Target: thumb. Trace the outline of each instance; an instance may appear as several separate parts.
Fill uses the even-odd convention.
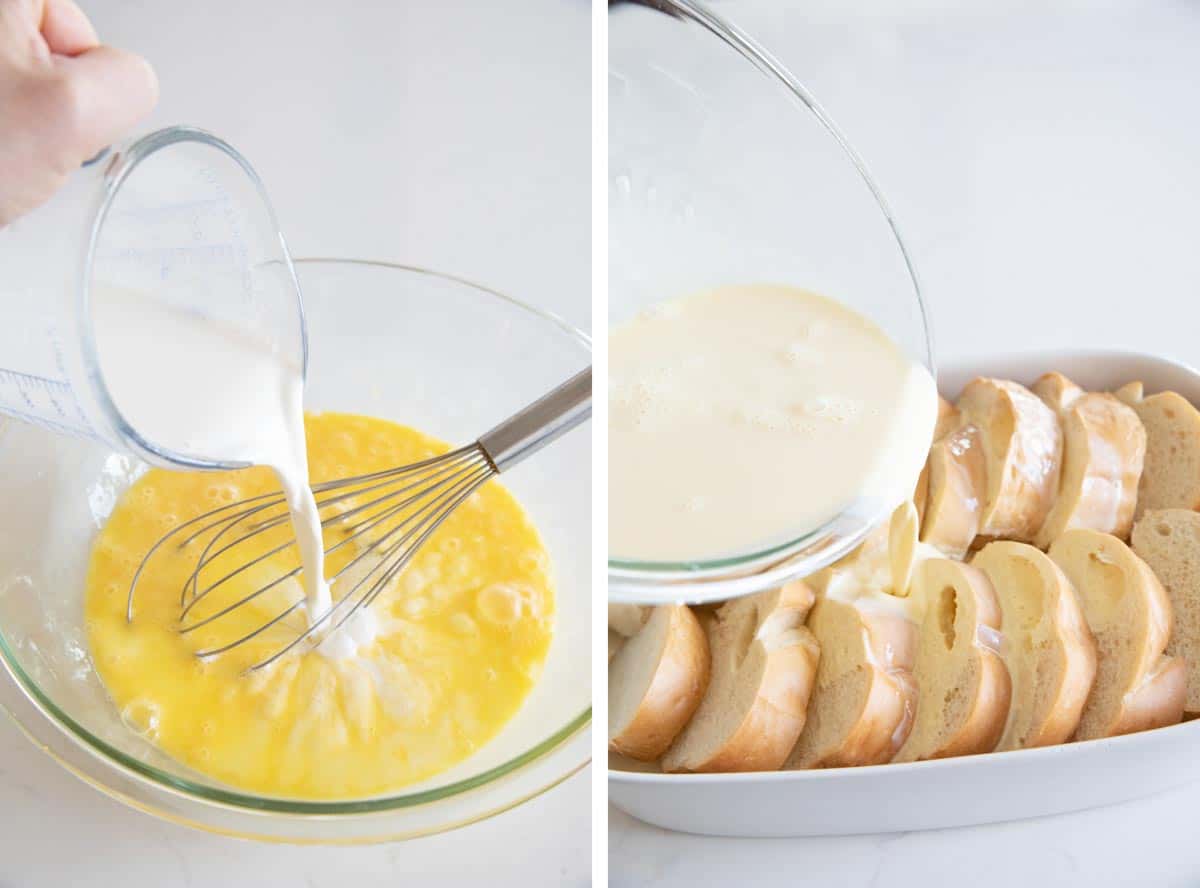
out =
[[[124,136],[136,123],[149,114],[157,101],[158,89],[157,77],[149,63],[139,56],[119,49],[103,45],[94,47],[74,56],[55,58],[55,64],[65,79],[70,106],[65,110],[71,121],[71,138],[84,159]]]

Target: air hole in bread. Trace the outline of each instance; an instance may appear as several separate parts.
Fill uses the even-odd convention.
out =
[[[950,585],[941,590],[938,600],[939,625],[945,646],[947,651],[953,650],[956,635],[955,626],[957,614],[957,603],[955,590]]]
[[[1164,411],[1165,416],[1170,419],[1175,419],[1177,414],[1174,410],[1170,408],[1166,408]]]
[[[1171,530],[1170,526],[1164,523],[1158,523],[1155,527],[1156,532],[1163,537],[1171,537]]]

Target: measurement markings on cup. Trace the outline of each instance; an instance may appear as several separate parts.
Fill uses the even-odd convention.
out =
[[[6,369],[0,369],[0,411],[34,423],[55,432],[79,435],[81,431],[67,421],[69,405],[73,408],[76,402],[70,385],[63,381]],[[79,414],[77,407],[70,412]]]

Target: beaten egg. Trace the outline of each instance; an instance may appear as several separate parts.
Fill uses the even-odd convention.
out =
[[[215,558],[201,575],[201,590],[232,572],[181,619],[185,586],[210,535],[181,547],[169,543],[148,560],[137,585],[132,621],[126,619],[127,595],[137,567],[157,540],[178,525],[226,504],[279,491],[269,469],[255,468],[229,473],[182,473],[151,469],[123,494],[94,543],[87,575],[85,606],[89,647],[98,672],[127,725],[180,762],[237,790],[308,800],[346,800],[392,792],[447,770],[487,743],[512,718],[537,681],[553,636],[554,598],[550,560],[536,529],[516,499],[495,480],[487,482],[454,511],[368,608],[369,633],[352,632],[361,642],[349,656],[333,657],[304,644],[262,669],[249,669],[305,630],[303,607],[247,642],[215,656],[196,656],[246,635],[304,596],[294,575],[245,604],[221,615],[222,609],[294,570],[299,563],[286,522]],[[416,430],[370,417],[328,413],[305,417],[312,482],[372,473],[445,453],[447,445]],[[326,573],[332,578],[362,552],[368,536],[354,540],[335,521],[324,529],[327,548],[346,540],[328,559]],[[370,553],[332,584],[335,599],[347,592],[377,560]],[[347,513],[377,493],[347,498],[332,508]]]

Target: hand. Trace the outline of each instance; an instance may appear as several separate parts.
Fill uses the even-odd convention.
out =
[[[100,44],[92,25],[73,0],[0,0],[0,227],[47,201],[82,163],[119,138],[152,109],[157,99],[157,78],[148,63],[136,55]]]

